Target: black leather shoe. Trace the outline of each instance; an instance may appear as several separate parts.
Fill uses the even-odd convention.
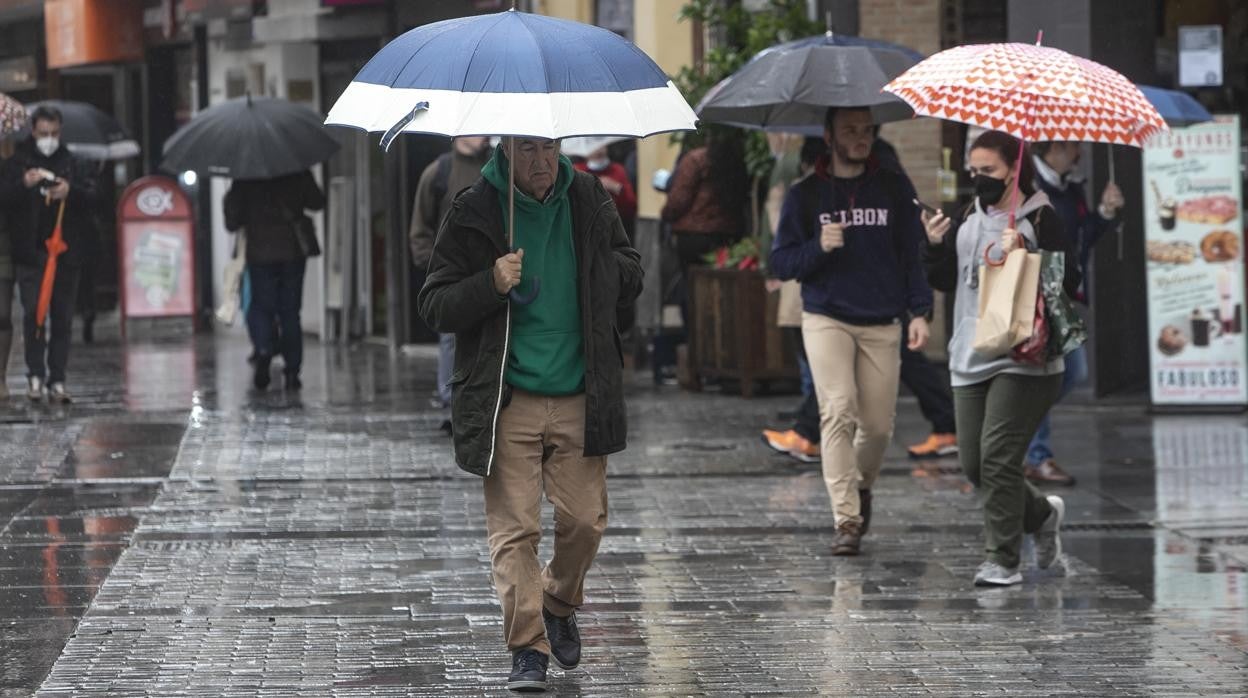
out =
[[[557,665],[564,670],[574,669],[579,663],[581,658],[581,641],[576,622],[575,613],[565,618],[561,618],[552,614],[543,607],[543,616],[547,638],[551,646],[552,654]]]
[[[872,494],[870,489],[859,489],[860,503],[860,515],[862,519],[860,535],[865,536],[869,529],[872,513]]]
[[[302,390],[303,386],[302,382],[298,374],[286,373],[284,385],[285,389],[289,391],[298,391]]]
[[[254,363],[253,387],[257,390],[263,391],[267,389],[271,382],[271,357],[258,355]]]
[[[513,653],[513,667],[506,687],[511,691],[532,693],[545,692],[547,685],[547,676],[548,656],[532,648]]]

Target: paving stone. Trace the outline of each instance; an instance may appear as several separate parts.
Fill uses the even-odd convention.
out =
[[[610,521],[580,615],[586,661],[578,671],[552,671],[553,694],[589,696],[927,696],[1248,695],[1247,577],[1248,517],[1241,456],[1248,452],[1248,425],[1237,419],[1176,420],[1118,406],[1064,405],[1054,419],[1060,455],[1081,484],[1061,491],[1068,503],[1067,557],[1057,571],[1026,569],[1024,584],[1008,590],[976,590],[969,582],[981,557],[980,510],[952,460],[913,464],[900,446],[925,430],[911,399],[900,406],[898,434],[875,492],[876,516],[862,558],[828,556],[833,524],[819,470],[768,452],[756,435],[795,400],[683,393],[635,382],[630,388],[631,449],[610,459]],[[94,347],[83,354],[82,403],[67,411],[15,409],[0,472],[0,655],[23,658],[0,671],[0,695],[83,696],[403,696],[500,695],[508,665],[485,545],[480,481],[455,469],[439,412],[430,408],[432,352],[393,357],[381,349],[310,346],[302,395],[248,392],[245,345],[225,338],[176,342]],[[550,509],[540,555],[550,555]]]

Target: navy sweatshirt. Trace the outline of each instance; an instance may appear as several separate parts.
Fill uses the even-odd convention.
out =
[[[769,262],[772,275],[783,280],[795,279],[802,284],[803,310],[855,325],[889,324],[907,315],[926,316],[932,308],[932,292],[926,280],[920,252],[926,238],[917,207],[912,202],[916,192],[907,177],[890,169],[871,167],[861,176],[851,179],[831,178],[814,174],[794,185],[786,196]],[[820,246],[820,219],[845,223],[845,245],[826,254]]]

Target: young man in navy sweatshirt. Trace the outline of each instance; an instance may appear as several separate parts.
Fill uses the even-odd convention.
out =
[[[771,272],[780,279],[796,279],[802,283],[803,318],[802,330],[820,409],[823,472],[837,524],[833,555],[856,555],[869,525],[872,485],[879,473],[893,431],[900,367],[900,323],[907,323],[907,346],[916,351],[925,347],[929,334],[926,318],[933,301],[919,255],[924,236],[912,184],[900,173],[881,167],[869,157],[875,132],[869,109],[832,108],[825,119],[825,137],[831,153],[812,176],[795,185],[786,197],[770,259]]]

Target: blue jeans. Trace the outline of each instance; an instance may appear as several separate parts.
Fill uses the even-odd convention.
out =
[[[303,342],[300,315],[306,258],[288,262],[248,265],[248,272],[251,290],[251,300],[246,314],[249,331],[258,356],[268,358],[280,353],[283,357],[285,374],[298,376],[302,364]]]
[[[1065,355],[1065,371],[1059,395],[1058,402],[1071,392],[1075,386],[1087,380],[1088,370],[1085,346],[1081,346]],[[1034,465],[1054,457],[1051,445],[1051,434],[1050,415],[1046,412],[1037,429],[1028,448],[1027,457],[1027,462]]]

